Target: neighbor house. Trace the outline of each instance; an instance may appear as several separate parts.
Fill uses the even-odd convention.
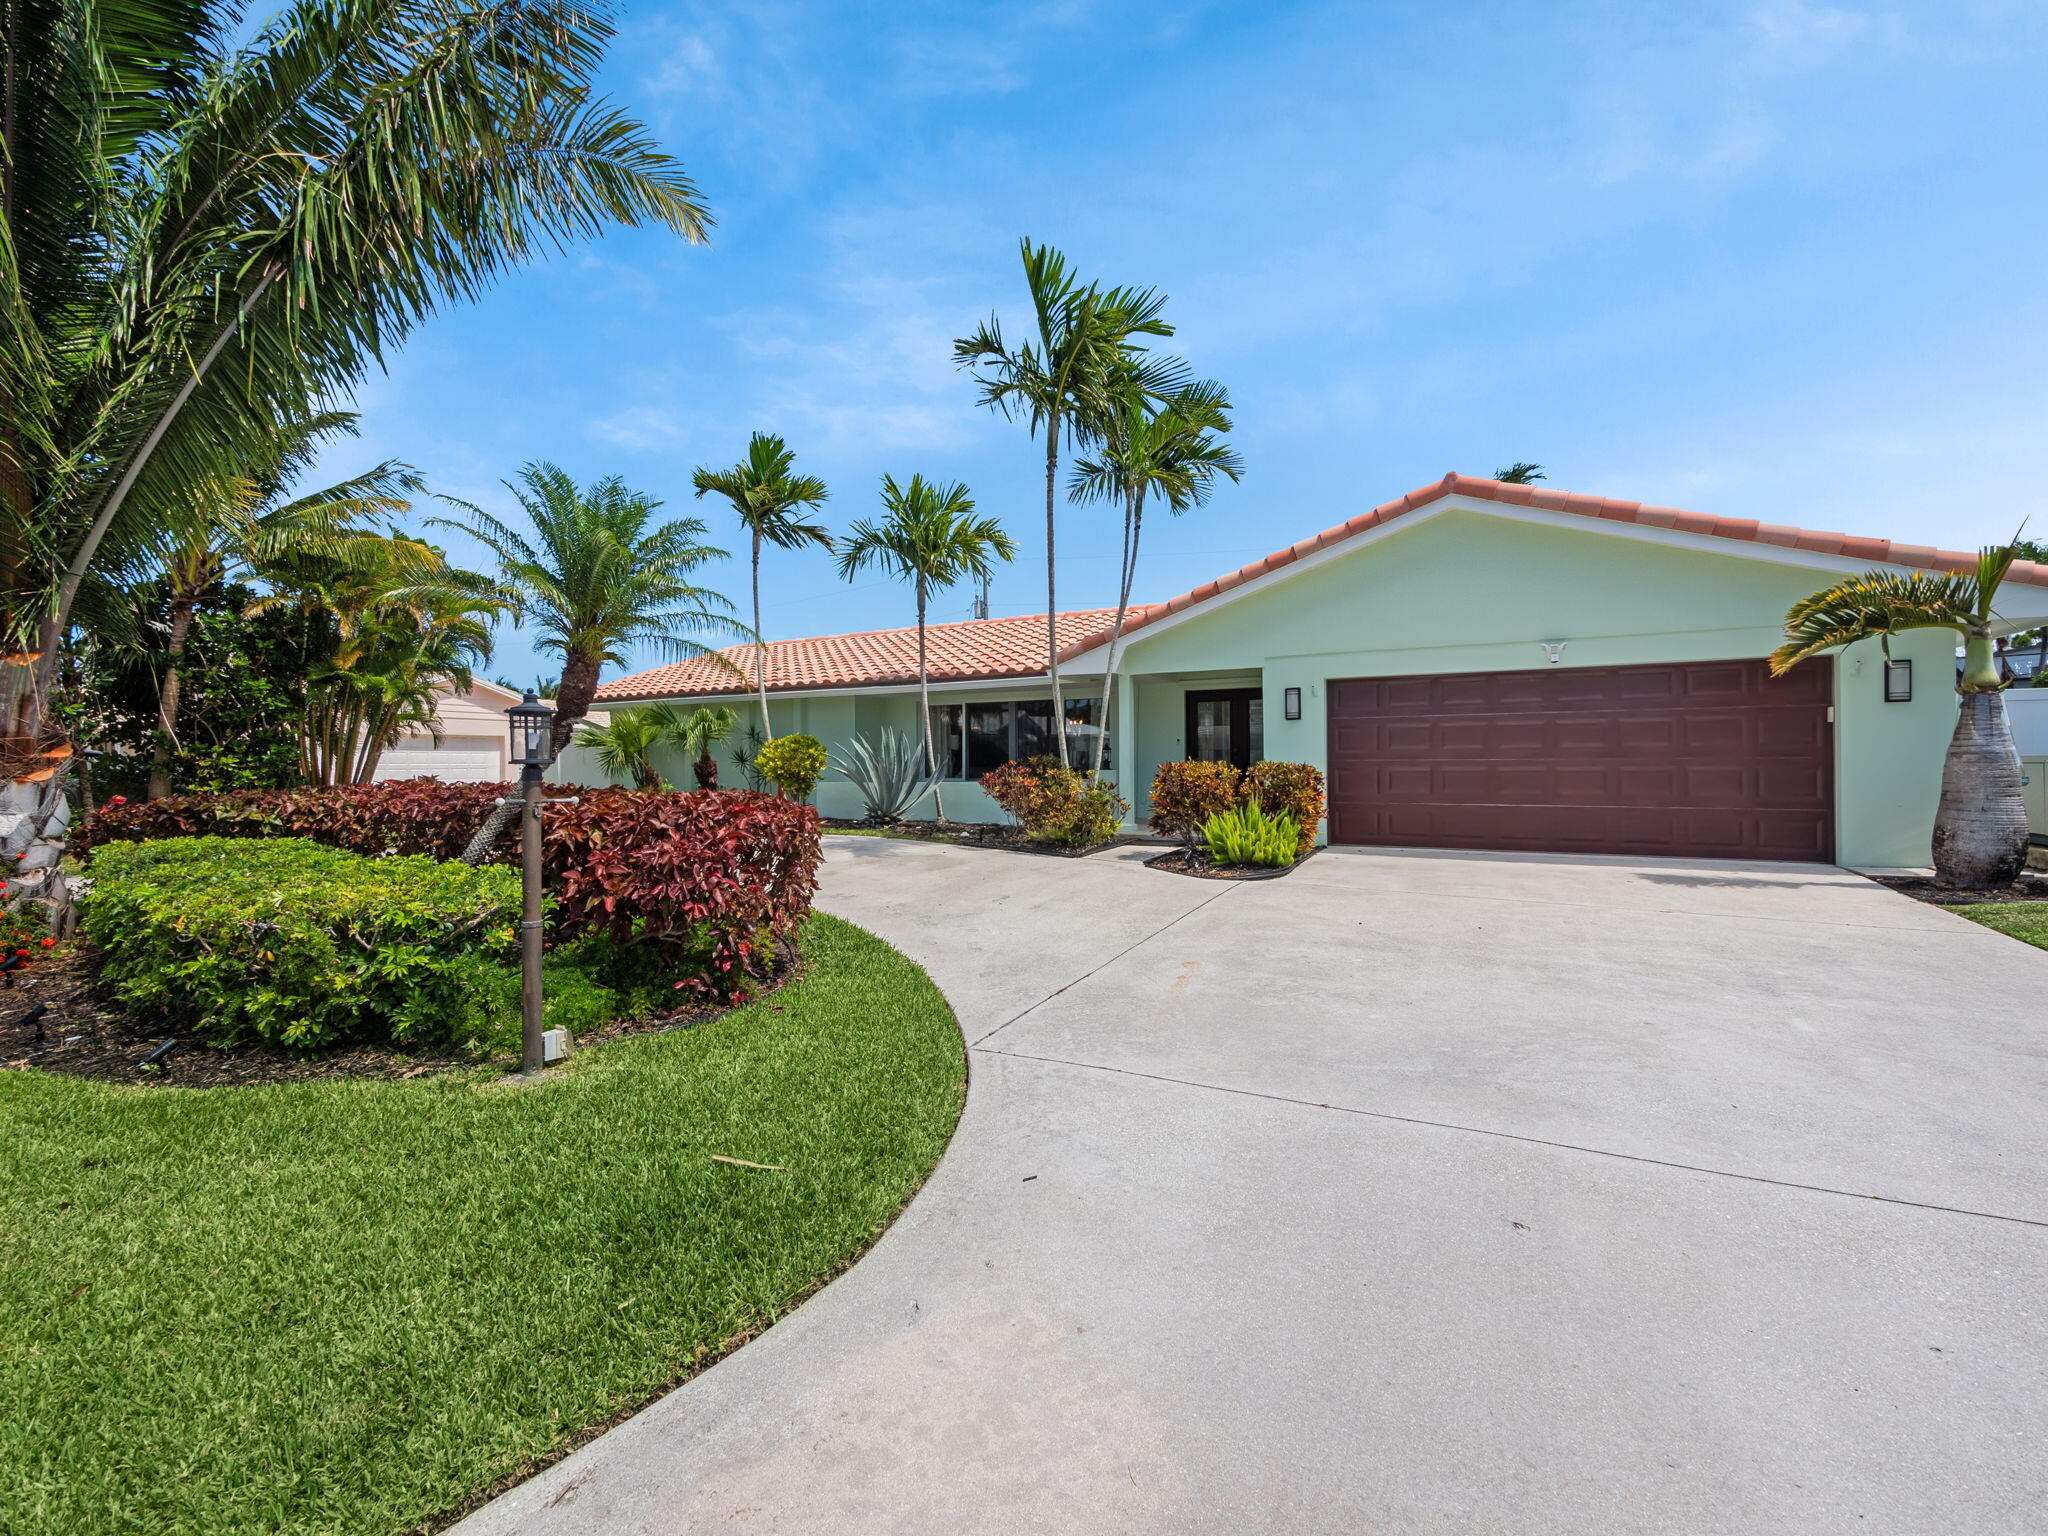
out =
[[[522,697],[519,691],[478,678],[465,687],[448,686],[438,690],[433,727],[397,736],[379,758],[372,777],[381,780],[427,777],[449,782],[500,783],[518,777],[509,762],[510,741],[506,711]],[[545,773],[549,783],[600,784],[607,780],[589,750],[571,745]],[[597,709],[587,718],[591,724],[604,724],[609,716]]]
[[[1113,610],[1064,613],[1056,619],[1070,741],[1108,729],[1108,766],[1141,823],[1156,766],[1181,757],[1304,760],[1328,773],[1330,842],[1397,846],[1834,861],[1867,867],[1926,863],[1944,751],[1956,716],[1953,634],[1929,630],[1897,638],[1890,669],[1872,643],[1771,678],[1765,664],[1790,604],[1842,575],[1877,566],[1909,571],[1974,569],[1973,555],[1452,475],[1177,597],[1131,611],[1105,717],[1101,706]],[[1044,616],[933,625],[928,632],[935,730],[946,765],[946,812],[956,819],[1001,819],[973,779],[1004,761],[1048,750],[1052,737]],[[831,748],[884,727],[916,731],[916,634],[904,629],[770,643],[766,667],[775,730],[812,732]],[[600,702],[747,703],[753,657],[745,645],[727,653],[748,676],[702,658],[605,683]],[[2001,608],[2006,633],[2048,620],[2048,566],[2015,565]],[[851,784],[830,773],[815,796],[826,815],[857,817],[863,808]]]

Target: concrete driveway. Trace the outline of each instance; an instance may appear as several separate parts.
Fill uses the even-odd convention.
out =
[[[457,1527],[465,1535],[727,1531],[897,1536],[1315,1533],[1942,1533],[2039,1533],[2048,1521],[2048,956],[1828,867],[1329,850],[1275,883],[1213,884],[1143,870],[1131,849],[1076,862],[848,837],[832,840],[823,903],[920,959],[954,1003],[972,1047],[970,1104],[952,1149],[923,1193],[866,1260],[758,1342]]]

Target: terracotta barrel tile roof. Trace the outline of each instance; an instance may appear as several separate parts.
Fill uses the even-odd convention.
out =
[[[1126,635],[1451,495],[1838,556],[1861,562],[1956,572],[1975,570],[1975,554],[1787,526],[1452,474],[1167,601],[1130,609]],[[769,643],[769,691],[879,686],[916,681],[916,630],[909,628]],[[1041,615],[935,625],[928,627],[929,676],[935,681],[1023,678],[1043,675],[1045,622]],[[599,704],[670,697],[743,694],[751,690],[752,648],[742,645],[723,651],[744,676],[699,657],[606,683],[597,692]],[[1062,659],[1071,659],[1108,642],[1114,609],[1065,612],[1056,619]],[[2048,587],[2048,566],[2022,561],[2014,564],[2008,581]]]
[[[914,683],[917,677],[917,630],[913,627],[824,637],[771,641],[766,647],[766,679],[769,692]],[[931,625],[926,628],[927,668],[931,681],[992,680],[1040,675],[1045,671],[1046,628],[1043,614]],[[659,698],[746,694],[753,690],[753,648],[745,643],[721,650],[731,668],[705,657],[692,658],[608,682],[598,688],[597,703],[612,703]],[[1056,618],[1056,632],[1063,649],[1092,634],[1104,633],[1114,620],[1114,608],[1064,612]]]

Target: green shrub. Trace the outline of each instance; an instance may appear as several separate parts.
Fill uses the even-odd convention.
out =
[[[1151,790],[1151,827],[1158,834],[1180,838],[1192,849],[1205,821],[1239,803],[1240,771],[1227,762],[1186,760],[1160,763]]]
[[[256,1039],[305,1055],[349,1043],[439,1047],[474,1045],[495,1028],[489,989],[479,987],[480,965],[510,955],[519,903],[519,876],[510,869],[466,866],[413,856],[374,859],[300,840],[201,837],[102,847],[92,863],[93,887],[84,909],[84,931],[99,952],[101,977],[127,1005],[222,1046]]]
[[[1021,762],[1011,762],[980,777],[979,786],[1003,809],[1016,819],[1030,840],[1080,848],[1107,841],[1116,835],[1129,808],[1109,781],[1093,778],[1061,763],[1056,757],[1044,756]]]
[[[1244,771],[1239,792],[1240,798],[1255,800],[1268,816],[1290,818],[1298,825],[1297,856],[1306,854],[1314,845],[1317,828],[1325,813],[1324,773],[1312,764],[1280,761],[1261,761]]]
[[[1300,827],[1291,816],[1269,817],[1254,798],[1211,817],[1203,823],[1202,834],[1211,859],[1217,864],[1286,867],[1296,861]]]
[[[521,1041],[521,980],[518,968],[478,952],[449,961],[451,975],[461,983],[467,1014],[460,1022],[461,1037],[483,1053],[518,1051]],[[578,1037],[613,1021],[623,1014],[620,996],[574,960],[549,955],[542,966],[543,1018],[546,1029],[566,1029]]]
[[[794,734],[774,738],[766,743],[756,755],[756,765],[763,778],[789,797],[800,801],[808,798],[827,765],[827,753],[817,737],[806,734]]]

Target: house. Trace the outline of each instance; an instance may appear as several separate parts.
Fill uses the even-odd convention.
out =
[[[1106,711],[1110,771],[1141,822],[1156,765],[1179,757],[1303,760],[1329,775],[1329,841],[1394,846],[1835,861],[1864,867],[1926,863],[1943,756],[1955,719],[1953,636],[1930,630],[1895,640],[1891,669],[1871,642],[1772,679],[1765,665],[1790,604],[1839,576],[1879,565],[1910,571],[1973,569],[1975,556],[1451,474],[1190,592],[1131,612]],[[1002,761],[1047,747],[1051,722],[1043,616],[936,625],[928,631],[935,725],[948,768],[946,812],[957,819],[1000,819],[972,779]],[[767,663],[774,729],[817,734],[829,748],[884,726],[916,730],[914,629],[772,642]],[[1095,609],[1056,617],[1068,719],[1085,740],[1101,727],[1111,612]],[[745,702],[748,685],[729,667],[697,658],[605,683],[600,701]],[[2016,564],[2001,606],[2008,632],[2048,619],[2048,566]],[[853,786],[831,774],[816,793],[826,815],[862,814]],[[751,678],[750,649],[726,653]]]
[[[506,711],[522,697],[519,691],[477,678],[465,689],[445,688],[438,692],[435,729],[401,735],[380,755],[373,776],[377,780],[429,777],[449,782],[496,783],[517,778],[517,771],[509,764],[510,742]],[[571,745],[545,775],[549,782],[601,784],[607,779],[586,750]],[[591,724],[604,724],[609,715],[595,710],[587,718]]]

